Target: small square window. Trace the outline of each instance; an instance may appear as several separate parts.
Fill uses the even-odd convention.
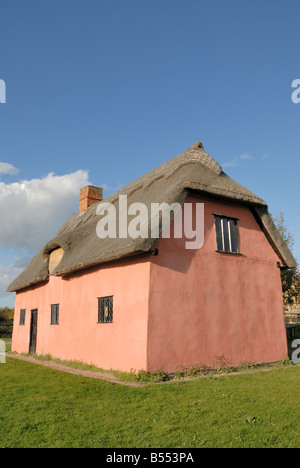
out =
[[[53,304],[55,305],[51,305],[51,325],[59,325],[59,304]]]
[[[21,309],[20,312],[20,323],[18,324],[22,325],[25,325],[26,309]]]
[[[110,296],[106,297],[98,298],[98,323],[112,323],[113,321],[113,296]]]
[[[239,243],[238,226],[237,219],[219,215],[215,215],[216,238],[217,240],[217,251],[221,252],[232,253],[239,253]]]

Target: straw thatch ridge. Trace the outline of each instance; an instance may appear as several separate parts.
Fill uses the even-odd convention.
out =
[[[269,215],[266,203],[261,199],[233,180],[222,171],[222,167],[209,155],[204,150],[201,142],[197,142],[185,152],[156,168],[109,197],[100,203],[113,203],[118,214],[119,208],[119,195],[126,195],[128,199],[128,206],[136,202],[143,203],[148,207],[149,217],[151,203],[183,203],[189,194],[194,192],[244,204],[251,208],[270,242],[286,267],[294,267],[296,263],[292,255],[276,229]],[[55,276],[65,275],[101,264],[131,256],[149,252],[158,240],[150,237],[146,239],[119,238],[115,239],[100,239],[96,233],[96,228],[99,218],[96,211],[99,204],[91,206],[86,212],[72,215],[59,231],[56,237],[46,245],[42,251],[38,253],[26,269],[8,288],[9,292],[18,291],[37,284],[47,281],[49,277],[49,255],[55,248],[61,248],[65,251],[62,260],[53,272]],[[150,224],[150,219],[145,219],[145,223]]]

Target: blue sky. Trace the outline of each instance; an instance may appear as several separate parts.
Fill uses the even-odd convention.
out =
[[[287,226],[296,239],[294,254],[300,258],[299,184],[300,160],[300,105],[292,102],[292,81],[300,78],[299,55],[300,30],[299,23],[300,4],[298,0],[226,0],[141,0],[0,0],[0,79],[5,80],[7,88],[7,104],[0,104],[0,164],[0,197],[0,213],[3,224],[0,239],[0,305],[13,304],[13,296],[4,296],[3,287],[55,233],[63,222],[78,206],[78,190],[86,182],[103,186],[107,195],[181,152],[198,140],[202,141],[207,152],[223,165],[225,172],[240,183],[267,201],[271,214],[284,213]]]

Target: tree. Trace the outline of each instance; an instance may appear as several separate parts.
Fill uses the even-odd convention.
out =
[[[8,338],[12,336],[13,323],[14,309],[11,309],[7,307],[3,307],[5,308],[0,308],[0,339],[3,338]]]
[[[300,275],[299,264],[297,267],[281,271],[282,284],[284,305],[287,306],[296,305],[300,303]],[[274,223],[283,239],[286,243],[290,250],[293,251],[294,243],[294,237],[289,231],[286,225],[285,219],[283,213],[279,213],[281,214],[273,219]]]
[[[3,307],[5,308],[0,308],[0,321],[4,321],[4,322],[8,321],[13,320],[14,312],[14,310],[9,308],[10,307]]]

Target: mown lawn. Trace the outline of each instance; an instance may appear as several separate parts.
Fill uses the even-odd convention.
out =
[[[68,374],[9,358],[7,363],[0,366],[1,401],[0,424],[0,447],[44,447],[167,448],[220,447],[299,447],[300,419],[298,388],[300,381],[300,367],[288,367],[268,372],[212,378],[206,377],[187,382],[176,382],[150,385],[142,388],[133,388]]]

